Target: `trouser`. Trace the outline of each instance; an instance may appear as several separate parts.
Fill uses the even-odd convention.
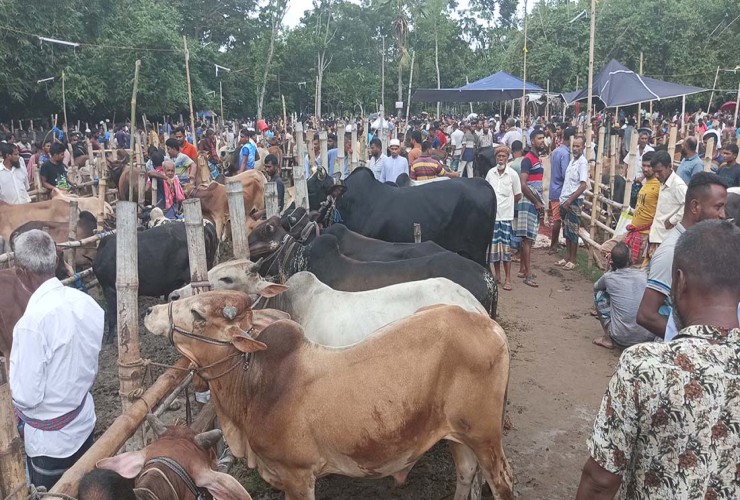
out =
[[[474,162],[470,161],[460,160],[459,167],[458,171],[464,174],[468,178],[472,178],[473,174]]]
[[[27,457],[27,465],[31,484],[37,487],[43,486],[48,490],[52,488],[65,472],[75,464],[94,443],[93,432],[90,435],[87,439],[74,455],[66,458],[54,458],[45,456]]]

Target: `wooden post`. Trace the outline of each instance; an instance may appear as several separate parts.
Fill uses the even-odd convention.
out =
[[[599,197],[601,189],[601,179],[603,163],[603,159],[605,132],[605,127],[601,126],[599,130],[599,136],[598,151],[596,157],[595,171],[593,179],[593,192],[591,216],[590,227],[589,232],[591,239],[594,239],[596,230],[596,221],[600,212],[600,204]],[[588,254],[588,266],[591,267],[593,263],[593,255],[590,251]]]
[[[189,52],[186,38],[183,34],[186,71],[186,75],[188,92],[188,96],[190,115],[191,132],[194,144],[197,146],[195,123],[195,117],[193,104],[190,72],[189,65]],[[201,171],[202,167],[201,163],[198,163],[198,173],[196,173],[196,181],[199,182],[202,177]],[[185,139],[187,141],[187,133]]]
[[[86,142],[88,157],[87,163],[88,169],[90,173],[91,180],[94,181],[98,178],[98,164],[95,157],[91,142],[87,137]],[[93,183],[91,187],[92,197],[98,197],[98,187]]]
[[[738,125],[738,113],[740,110],[740,82],[738,85],[738,90],[736,98],[736,102],[734,115],[733,122],[733,127],[737,127]]]
[[[335,161],[335,165],[333,167],[334,173],[339,172],[340,178],[344,176],[345,154],[345,129],[346,125],[343,121],[337,122],[337,157]],[[351,143],[353,148],[354,148],[354,143]]]
[[[356,120],[353,119],[351,126],[351,131],[352,151],[350,169],[350,173],[358,167],[359,163],[359,152],[357,147],[358,141],[357,142],[358,134]]]
[[[675,160],[675,153],[677,138],[677,128],[675,124],[671,124],[669,130],[668,152],[671,157],[671,164],[672,168]]]
[[[596,22],[596,0],[591,0],[590,25],[589,57],[588,78],[588,94],[586,114],[586,125],[589,131],[591,130],[591,123],[593,100],[593,84],[594,62],[594,53]],[[592,134],[590,131],[587,137],[587,147],[590,152],[591,149]],[[591,153],[589,152],[586,158],[591,160]]]
[[[69,216],[68,237],[68,241],[73,241],[77,239],[77,225],[79,216],[78,213],[78,202],[72,199],[69,203]],[[64,250],[64,260],[72,269],[73,273],[76,272],[75,265],[76,249],[73,247]]]
[[[207,264],[204,236],[203,219],[200,199],[196,198],[186,199],[182,204],[185,220],[191,278],[191,284],[193,288],[193,293],[198,293],[208,289]]]
[[[137,178],[138,185],[137,186],[137,200],[140,210],[143,210],[145,203],[146,179],[146,170],[141,147],[141,143],[137,143],[136,151],[138,167]],[[133,181],[133,175],[135,171],[132,167],[130,181],[131,184]]]
[[[66,140],[69,140],[68,131],[68,127],[66,107],[66,96],[65,77],[65,73],[66,72],[62,71],[62,86],[63,108],[63,115],[64,121],[63,126],[63,130]]]
[[[420,243],[421,241],[421,227],[420,223],[414,223],[414,242],[416,243]]]
[[[328,141],[328,135],[325,129],[319,132],[320,153],[321,167],[329,174],[328,151],[327,143]]]
[[[706,112],[709,114],[712,103],[715,91],[717,86],[719,72],[720,70],[720,66],[718,66],[717,69],[715,77],[710,96],[710,98]]]
[[[359,136],[360,148],[358,162],[358,166],[366,166],[368,157],[367,150],[367,139],[369,130],[363,116],[360,121],[363,123],[363,133]],[[354,129],[359,135],[359,131],[355,125]]]
[[[116,262],[117,324],[119,361],[118,360],[122,413],[126,413],[135,400],[135,395],[143,389],[143,378],[145,371],[140,352],[138,302],[138,287],[139,283],[138,268],[137,215],[136,203],[132,201],[118,201],[116,207],[117,236],[116,241]],[[140,450],[144,442],[142,432],[135,432],[126,445],[127,451]]]
[[[704,172],[711,172],[712,159],[714,154],[715,141],[714,137],[710,137],[707,142],[706,145],[704,160]],[[700,138],[697,140],[701,140]]]
[[[617,156],[619,149],[617,145],[618,136],[614,135],[610,144],[610,154],[609,177],[609,191],[611,199],[614,200],[614,189],[616,169],[617,160]],[[607,203],[607,225],[611,225],[612,209],[612,205]]]
[[[101,164],[99,186],[98,190],[99,208],[97,215],[97,228],[99,231],[103,230],[105,218],[105,212],[108,169],[106,163],[105,153],[102,151],[100,160]]]
[[[23,452],[23,442],[18,434],[13,408],[10,387],[6,378],[7,368],[0,360],[0,498],[8,500],[25,500],[28,495],[28,489],[26,485],[25,464]]]
[[[308,175],[310,175],[311,171],[314,167],[316,163],[316,156],[315,151],[313,145],[313,141],[316,134],[313,129],[309,128],[306,132],[306,147],[308,151],[309,165],[309,171]]]
[[[133,173],[135,145],[136,139],[135,126],[136,120],[135,116],[137,100],[138,79],[141,61],[137,60],[135,64],[135,71],[132,96],[131,101],[131,122],[130,145],[129,162],[131,173]],[[133,181],[132,176],[129,176],[129,193],[128,200],[133,202]]]
[[[250,258],[246,220],[246,214],[244,200],[243,188],[241,182],[236,179],[229,179],[226,186],[227,191],[233,248],[233,253],[236,258]]]
[[[308,210],[309,208],[308,193],[307,184],[305,176],[305,168],[302,164],[293,166],[293,175],[295,191],[295,201],[296,207],[302,207]]]
[[[384,110],[381,106],[380,113],[380,126],[378,132],[378,134],[381,140],[382,148],[382,154],[387,154],[388,144],[389,143],[388,139],[388,135],[385,131],[385,125],[386,121],[384,115]]]
[[[636,155],[638,140],[638,133],[633,132],[630,143],[630,149],[627,160],[627,164],[625,170],[625,190],[623,202],[623,211],[628,212],[630,205],[632,187],[634,182],[635,170],[634,162]]]
[[[407,107],[406,111],[405,122],[405,127],[408,127],[409,118],[411,102],[411,94],[413,77],[414,69],[415,51],[412,49],[412,55],[410,65],[410,70],[408,92]],[[472,111],[472,102],[471,104],[471,113]]]
[[[274,216],[279,215],[279,204],[278,199],[277,186],[275,182],[268,182],[265,186],[265,199],[266,217],[269,218]]]

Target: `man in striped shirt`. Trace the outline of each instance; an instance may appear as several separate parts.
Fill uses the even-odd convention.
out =
[[[451,177],[460,177],[460,172],[447,172],[439,161],[431,156],[432,147],[430,141],[424,141],[421,146],[422,151],[421,156],[412,163],[410,167],[409,177],[413,180],[421,181],[425,181],[444,176]]]

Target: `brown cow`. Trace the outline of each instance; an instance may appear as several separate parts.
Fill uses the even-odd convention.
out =
[[[154,498],[161,500],[193,500],[206,489],[215,500],[251,500],[250,495],[238,481],[231,476],[211,469],[216,465],[215,454],[212,449],[223,434],[218,430],[197,434],[188,427],[182,425],[166,427],[150,413],[147,418],[158,439],[143,449],[100,460],[96,465],[98,470],[87,474],[80,482],[78,493],[79,500],[92,499],[100,500],[107,499],[113,500],[133,497],[145,499]],[[135,479],[133,486],[122,478]],[[102,472],[112,470],[115,474]]]
[[[31,296],[31,293],[21,281],[17,274],[18,268],[0,270],[0,290],[2,290],[2,298],[0,301],[0,353],[5,355],[7,361],[9,358],[12,345],[12,337],[14,327],[25,311],[26,307]]]
[[[382,328],[363,341],[343,349],[329,348],[307,341],[299,324],[281,319],[263,328],[265,311],[252,311],[249,297],[241,292],[213,291],[149,309],[144,324],[154,335],[171,335],[177,350],[189,358],[209,381],[212,400],[233,455],[246,458],[249,467],[257,467],[262,477],[275,487],[285,491],[287,500],[313,499],[316,478],[332,473],[356,477],[380,477],[392,475],[401,483],[422,454],[443,438],[450,441],[457,472],[456,500],[466,499],[478,464],[497,499],[513,499],[512,474],[501,444],[510,355],[505,335],[499,324],[483,315],[454,306],[432,306]],[[258,341],[248,333],[260,330]]]
[[[221,241],[230,234],[228,198],[225,185],[218,183],[214,181],[205,186],[196,186],[187,196],[200,198],[203,216],[214,222],[218,237]],[[265,209],[264,200],[264,190],[267,180],[263,174],[253,170],[249,170],[232,177],[226,178],[227,182],[233,179],[239,180],[242,185],[245,208],[247,215],[247,225],[250,230],[260,223],[261,213]]]

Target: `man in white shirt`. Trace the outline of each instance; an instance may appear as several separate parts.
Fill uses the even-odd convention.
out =
[[[507,130],[502,139],[501,143],[506,145],[510,150],[514,141],[522,141],[522,133],[516,127],[516,121],[512,118],[508,118],[506,121]]]
[[[370,142],[369,146],[370,152],[370,156],[368,166],[377,180],[380,180],[381,175],[384,163],[387,157],[382,150],[382,144],[381,140],[377,138],[373,138]]]
[[[510,152],[506,146],[498,146],[495,152],[495,156],[497,164],[495,168],[490,169],[486,176],[486,180],[494,189],[496,195],[497,209],[493,235],[489,257],[489,265],[492,263],[497,282],[501,282],[500,262],[504,263],[505,279],[503,289],[508,291],[512,289],[510,276],[512,256],[511,247],[511,238],[513,233],[512,224],[515,204],[520,200],[522,195],[521,182],[519,174],[507,165]]]
[[[0,167],[0,201],[11,204],[21,204],[30,203],[31,199],[28,191],[30,188],[27,170],[21,160],[19,153],[19,148],[13,144],[3,142],[0,146],[0,151],[2,155],[2,164]]]
[[[90,391],[98,371],[98,360],[103,334],[103,310],[91,297],[73,288],[63,286],[54,275],[57,259],[55,244],[48,234],[38,229],[19,235],[15,241],[15,256],[18,275],[23,285],[32,293],[25,312],[14,328],[10,360],[9,379],[16,417],[23,434],[31,483],[37,486],[52,487],[59,479],[92,445],[96,419],[94,403]]]
[[[400,141],[397,139],[392,139],[389,144],[389,149],[391,153],[391,157],[388,157],[384,160],[380,177],[380,182],[396,182],[397,177],[403,173],[409,174],[409,168],[407,159],[399,155],[400,149]]]
[[[633,208],[636,204],[637,196],[644,180],[644,175],[642,171],[642,158],[645,153],[652,151],[654,151],[654,148],[648,144],[649,136],[646,132],[640,132],[638,139],[638,146],[633,159],[634,171],[633,184],[630,203]],[[630,157],[628,153],[624,158],[624,163],[628,166]]]
[[[462,152],[464,135],[464,131],[459,128],[457,122],[453,122],[451,126],[453,131],[450,134],[450,141],[454,149],[453,154],[451,167],[453,171],[458,171],[458,169]]]
[[[649,240],[650,244],[654,246],[663,242],[672,228],[683,219],[687,186],[678,174],[674,173],[670,156],[666,151],[655,152],[651,164],[653,170],[661,185],[654,219],[650,229]]]
[[[585,139],[581,136],[577,136],[573,139],[571,151],[572,155],[566,170],[562,189],[559,200],[560,204],[559,208],[563,227],[563,235],[566,240],[566,257],[555,264],[566,270],[571,270],[575,268],[578,247],[581,210],[584,198],[583,194],[586,189],[589,175],[588,163],[583,153]]]

